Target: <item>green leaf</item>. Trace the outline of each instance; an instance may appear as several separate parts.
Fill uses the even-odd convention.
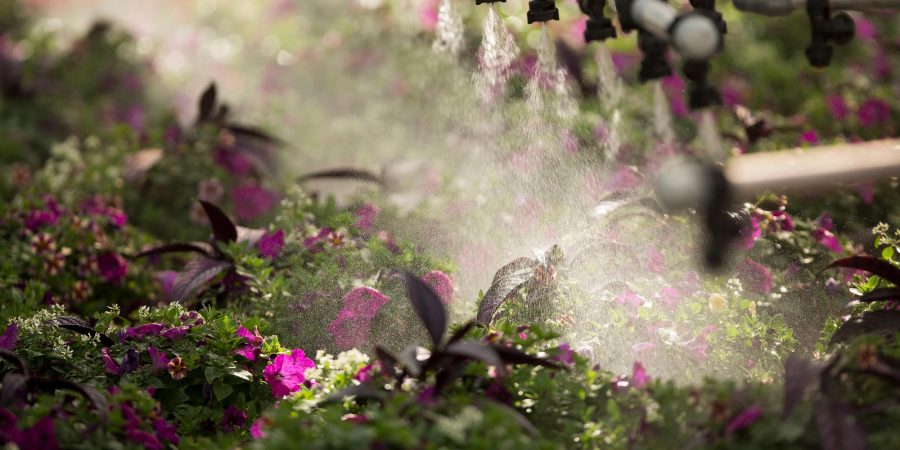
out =
[[[893,258],[894,252],[894,248],[892,247],[887,247],[883,249],[881,254],[883,259],[889,260]]]
[[[207,382],[211,384],[217,379],[222,377],[223,373],[218,369],[214,367],[206,367],[204,371],[205,378]]]
[[[229,384],[221,383],[214,383],[213,386],[214,395],[218,401],[222,401],[226,398],[233,392],[233,388]]]
[[[252,373],[246,370],[235,370],[237,371],[233,371],[229,372],[229,374],[238,378],[242,379],[246,381],[251,382],[253,377]]]

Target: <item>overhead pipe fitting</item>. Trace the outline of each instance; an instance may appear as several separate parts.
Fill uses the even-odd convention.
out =
[[[681,13],[670,5],[660,0],[615,0],[620,21],[623,31],[642,30],[671,45],[673,49],[686,58],[693,60],[708,60],[721,50],[723,43],[722,32],[715,20],[699,10]]]
[[[674,158],[663,166],[653,181],[654,188],[663,207],[671,211],[695,208],[702,215],[707,239],[705,262],[710,269],[720,268],[725,262],[732,242],[740,236],[741,221],[748,219],[733,211],[740,203],[753,200],[759,194],[772,191],[792,195],[814,195],[855,183],[887,180],[900,175],[900,139],[890,139],[854,144],[841,144],[804,149],[796,149],[751,154],[732,157],[722,166],[698,159]]]
[[[738,10],[769,16],[782,16],[787,15],[796,10],[802,10],[806,8],[808,0],[734,0],[733,3]],[[836,10],[868,11],[879,10],[900,9],[900,0],[829,0],[829,7]]]

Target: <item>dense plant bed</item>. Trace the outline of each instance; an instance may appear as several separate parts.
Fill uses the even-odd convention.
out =
[[[690,217],[661,214],[631,167],[616,169],[602,189],[610,213],[572,240],[487,270],[493,277],[476,298],[461,298],[452,262],[432,256],[414,241],[394,235],[404,222],[434,223],[427,210],[405,215],[374,191],[345,201],[294,185],[281,170],[284,142],[262,129],[239,122],[214,83],[198,94],[191,124],[182,124],[145,93],[147,62],[133,57],[131,37],[108,24],[98,25],[79,41],[63,47],[45,28],[34,27],[17,2],[0,2],[2,82],[0,173],[0,287],[0,444],[21,449],[88,448],[426,448],[809,448],[848,449],[900,447],[900,333],[900,232],[858,213],[876,208],[878,221],[896,218],[895,185],[827,198],[838,208],[828,212],[819,203],[770,195],[743,206],[747,227],[736,245],[741,253],[734,270],[710,276],[688,269],[700,250],[683,225]],[[876,118],[826,130],[821,95],[804,106],[824,137],[889,136],[892,104]],[[585,100],[573,140],[588,141],[597,106]],[[778,135],[745,145],[759,152],[795,138]],[[630,152],[620,162],[649,168],[655,161]],[[844,97],[854,103],[871,104],[853,84]],[[616,199],[624,190],[644,198],[621,207]],[[795,113],[786,104],[772,105],[782,117]],[[745,81],[768,78],[749,71]],[[348,176],[378,178],[365,172]]]

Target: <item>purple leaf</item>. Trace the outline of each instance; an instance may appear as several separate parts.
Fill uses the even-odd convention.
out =
[[[479,360],[489,366],[493,366],[502,371],[505,368],[503,362],[496,351],[492,348],[477,341],[467,340],[455,342],[447,346],[443,353],[470,359]]]
[[[216,206],[201,199],[200,201],[212,227],[213,235],[216,240],[224,242],[233,242],[237,240],[238,236],[238,231],[236,226],[224,212]]]
[[[439,297],[430,286],[417,277],[408,273],[404,273],[408,295],[415,311],[423,323],[431,338],[435,349],[439,347],[447,328],[448,318],[443,303]]]
[[[808,391],[813,387],[821,372],[821,368],[812,362],[796,354],[791,354],[785,362],[784,385],[784,400],[782,417],[787,418],[799,402],[806,396]]]
[[[189,252],[198,253],[209,257],[213,257],[213,249],[209,244],[201,242],[192,242],[188,243],[175,243],[167,244],[138,253],[134,258],[139,258],[169,253]]]
[[[392,378],[396,378],[397,376],[396,370],[397,360],[393,355],[386,350],[379,346],[375,346],[375,353],[377,358],[380,363],[382,371],[383,371]]]
[[[876,289],[860,297],[859,301],[864,303],[871,302],[887,300],[895,300],[900,299],[900,288],[886,288]]]
[[[838,399],[837,394],[823,396],[814,405],[814,420],[819,432],[822,450],[861,450],[866,448],[866,435],[856,422],[848,405]]]
[[[11,372],[4,375],[2,379],[2,384],[3,388],[0,392],[0,407],[8,409],[21,407],[25,401],[28,393],[28,382],[29,378],[25,375]]]
[[[114,344],[113,340],[104,334],[91,327],[84,321],[76,317],[62,316],[55,319],[55,324],[59,327],[84,335],[89,336],[98,335],[101,343],[105,346],[111,346]]]
[[[345,179],[365,181],[383,185],[385,184],[385,180],[379,175],[364,170],[351,168],[338,168],[334,169],[328,169],[312,172],[302,175],[298,178],[298,182],[303,182],[316,179]]]
[[[511,364],[516,365],[520,364],[545,367],[559,369],[563,367],[557,363],[547,359],[534,356],[512,347],[508,347],[504,345],[496,344],[492,344],[493,349],[497,352],[501,359],[506,364]]]
[[[232,265],[230,262],[202,257],[191,259],[177,276],[173,284],[171,301],[186,301],[191,297],[196,289],[214,278],[220,273]]]
[[[894,310],[874,310],[862,314],[858,316],[852,317],[834,332],[829,343],[831,345],[843,342],[860,335],[871,334],[891,335],[900,330],[900,311]]]
[[[852,256],[834,261],[825,268],[841,267],[862,270],[873,274],[896,285],[900,286],[900,268],[898,268],[887,261],[869,256]]]
[[[35,382],[35,388],[45,391],[50,392],[58,390],[69,390],[81,394],[94,408],[101,417],[104,422],[108,419],[109,406],[105,396],[94,388],[90,386],[83,384],[66,380],[40,380]]]
[[[216,105],[217,90],[214,82],[212,82],[202,94],[198,104],[199,116],[198,121],[203,121],[211,118]]]
[[[502,267],[494,276],[491,286],[485,294],[479,306],[477,317],[478,322],[485,325],[489,324],[493,319],[494,315],[498,309],[511,295],[515,290],[533,277],[535,267],[539,264],[537,261],[523,257],[515,260]]]

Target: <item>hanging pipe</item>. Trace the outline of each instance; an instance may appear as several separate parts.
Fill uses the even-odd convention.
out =
[[[741,217],[732,211],[735,204],[745,201],[751,201],[760,193],[775,192],[793,195],[801,194],[816,195],[843,185],[869,181],[880,181],[900,176],[900,138],[852,144],[845,144],[751,154],[732,157],[722,166],[695,159],[676,159],[666,164],[654,180],[654,188],[661,203],[667,210],[680,210],[694,208],[701,212],[708,237],[705,259],[708,268],[719,268],[725,261],[730,244],[740,235]]]
[[[682,65],[682,72],[689,81],[688,98],[689,107],[694,110],[721,104],[721,97],[717,88],[708,81],[708,75],[710,67],[709,61],[705,59],[689,59]],[[727,26],[721,14],[715,10],[715,0],[690,0],[695,12],[708,18],[714,22],[721,36],[727,33]]]
[[[782,16],[787,15],[796,10],[802,10],[806,8],[808,0],[734,0],[733,3],[738,10],[769,16]],[[900,9],[900,0],[830,0],[829,5],[832,9],[839,10],[866,11],[896,9]]]

